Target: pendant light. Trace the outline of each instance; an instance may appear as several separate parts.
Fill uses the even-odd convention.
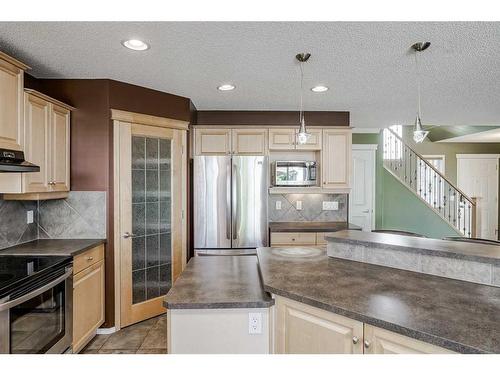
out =
[[[431,42],[419,42],[412,45],[411,47],[415,52],[415,60],[417,83],[417,100],[418,106],[416,118],[414,127],[413,138],[416,143],[422,143],[429,133],[429,131],[425,131],[422,126],[421,119],[421,93],[420,74],[418,62],[418,54],[424,51],[430,46]]]
[[[310,135],[307,131],[305,121],[303,107],[303,66],[305,62],[307,62],[311,55],[310,53],[300,53],[296,55],[296,59],[299,61],[301,77],[300,78],[300,100],[299,123],[299,131],[297,136],[299,144],[305,144],[310,136]]]

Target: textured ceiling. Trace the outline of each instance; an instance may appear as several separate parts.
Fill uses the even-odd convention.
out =
[[[32,74],[38,77],[55,78],[111,78],[192,98],[198,109],[243,110],[295,110],[299,101],[299,70],[293,56],[299,52],[309,52],[313,54],[305,69],[305,84],[307,89],[316,84],[324,84],[330,87],[329,92],[318,94],[307,91],[305,98],[305,110],[349,110],[352,124],[357,127],[382,127],[394,124],[411,124],[415,115],[415,75],[414,58],[408,47],[416,41],[432,41],[432,46],[421,57],[423,83],[422,116],[425,125],[500,125],[500,23],[341,23],[337,22],[327,23],[187,22],[133,23],[119,22],[93,23],[5,23],[0,23],[0,48],[32,66]],[[151,49],[145,52],[128,51],[119,42],[133,37],[142,39],[151,44]],[[237,88],[232,92],[218,92],[215,87],[226,82],[234,83]]]

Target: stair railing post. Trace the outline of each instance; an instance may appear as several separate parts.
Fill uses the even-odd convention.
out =
[[[471,197],[472,203],[473,203],[472,207],[471,224],[471,236],[472,238],[476,238],[477,236],[477,197]]]

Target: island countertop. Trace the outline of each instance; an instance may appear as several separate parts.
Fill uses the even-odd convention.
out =
[[[61,256],[75,256],[89,249],[97,246],[106,242],[106,239],[39,239],[0,250],[0,255],[38,255],[42,256],[46,255]]]
[[[200,256],[191,258],[186,267],[164,299],[164,307],[171,309],[209,309],[232,308],[264,308],[272,306],[274,302],[270,295],[263,290],[259,273],[257,257],[253,256]]]
[[[500,288],[353,261],[327,257],[325,249],[315,248],[315,254],[303,255],[293,255],[293,251],[287,252],[286,248],[259,248],[258,256],[264,291],[288,298],[407,336],[462,353],[500,353]]]
[[[354,224],[346,222],[269,222],[269,228],[271,232],[333,232],[345,230],[356,230],[360,231],[362,228]]]
[[[340,231],[335,233],[324,236],[327,241],[330,239],[339,242],[345,242],[364,245],[369,244],[382,246],[387,249],[403,250],[409,248],[420,253],[438,255],[445,257],[477,261],[488,261],[500,265],[500,246],[485,244],[443,240],[437,239],[403,236],[394,234],[352,231]]]

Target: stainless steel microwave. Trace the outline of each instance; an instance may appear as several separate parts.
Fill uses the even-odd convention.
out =
[[[273,170],[272,181],[274,186],[311,186],[316,185],[317,173],[317,163],[314,161],[275,161],[273,165]]]

